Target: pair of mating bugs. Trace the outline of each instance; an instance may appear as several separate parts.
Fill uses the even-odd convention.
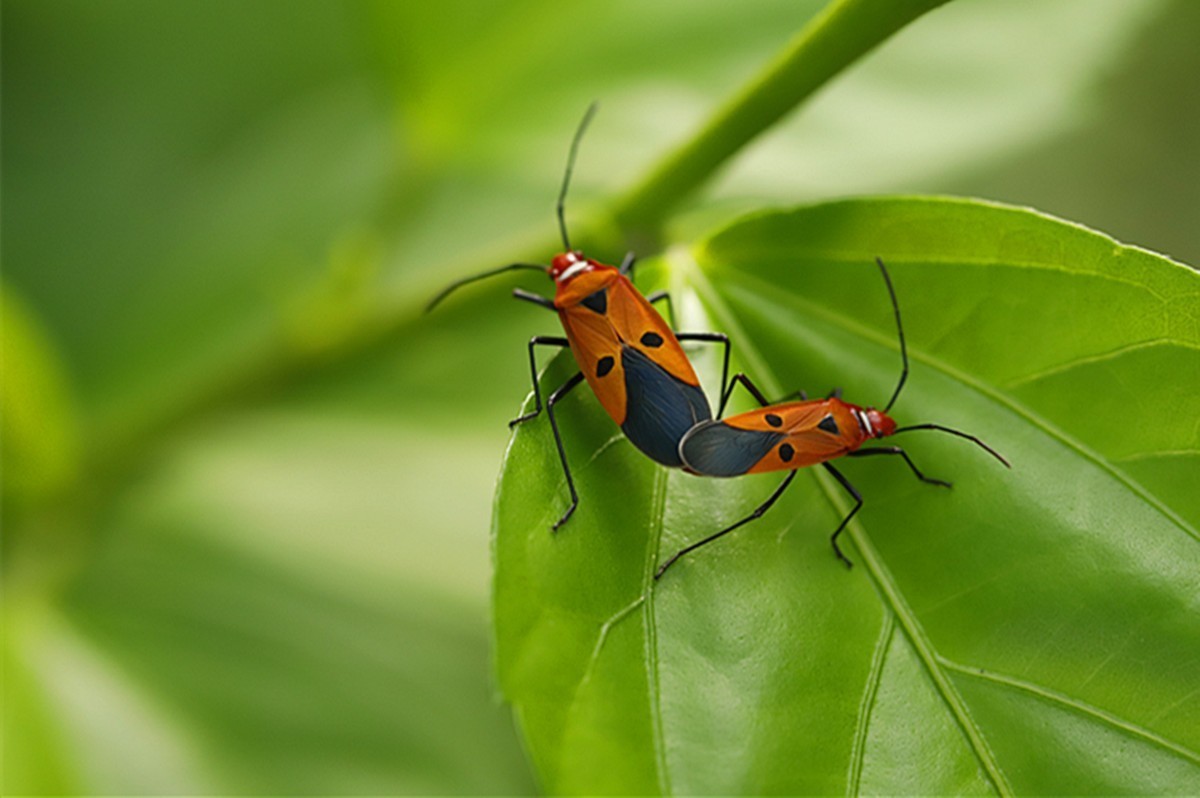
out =
[[[937,430],[972,441],[1007,466],[1005,458],[973,435],[932,423],[898,427],[888,414],[907,378],[908,360],[898,302],[885,264],[877,259],[894,310],[902,361],[901,378],[884,410],[850,404],[835,393],[825,399],[786,401],[772,404],[743,372],[728,378],[730,343],[725,334],[709,332],[675,332],[654,308],[656,302],[669,299],[666,291],[644,297],[631,282],[635,259],[630,253],[618,268],[598,262],[571,248],[564,218],[565,199],[579,142],[596,107],[588,110],[573,139],[556,208],[564,249],[548,266],[518,262],[454,282],[430,301],[428,311],[462,285],[509,271],[527,269],[546,272],[557,287],[554,300],[515,288],[513,296],[557,312],[567,337],[534,336],[528,346],[535,410],[510,421],[511,427],[547,412],[571,497],[571,504],[551,529],[556,530],[570,518],[579,501],[555,415],[555,404],[586,379],[603,407],[638,449],[660,464],[701,476],[730,477],[751,473],[789,471],[783,481],[769,497],[748,516],[676,552],[656,569],[656,579],[682,557],[761,516],[779,499],[802,467],[819,464],[827,470],[856,502],[831,535],[834,552],[848,567],[852,564],[838,546],[838,537],[863,504],[862,495],[830,461],[845,456],[895,455],[901,458],[920,481],[950,488],[950,483],[925,476],[900,446],[861,448],[867,441],[913,430]],[[716,342],[724,346],[721,399],[716,419],[680,341]],[[543,402],[537,374],[536,347],[570,348],[580,369]],[[724,410],[735,386],[740,383],[762,407],[723,419]]]

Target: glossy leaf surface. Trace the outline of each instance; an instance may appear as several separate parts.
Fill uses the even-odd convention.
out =
[[[926,473],[954,481],[953,491],[918,483],[900,461],[883,457],[838,464],[866,498],[844,548],[858,566],[847,572],[826,541],[851,502],[819,468],[803,475],[763,519],[684,559],[655,584],[653,568],[678,548],[746,515],[772,491],[778,476],[706,481],[643,461],[582,391],[558,406],[582,501],[577,515],[554,537],[547,529],[567,500],[548,425],[543,418],[525,425],[513,439],[497,496],[495,605],[500,676],[545,785],[553,791],[881,793],[1054,793],[1189,792],[1200,783],[1200,735],[1195,663],[1200,646],[1200,502],[1193,491],[1200,448],[1200,278],[1189,268],[1031,211],[960,200],[900,199],[836,203],[748,217],[666,260],[670,283],[689,330],[708,323],[731,334],[741,365],[772,394],[843,387],[847,401],[883,405],[896,384],[899,362],[893,319],[873,257],[888,261],[904,315],[913,370],[893,413],[901,424],[932,421],[976,433],[1013,461],[1011,472],[965,441],[929,431],[896,436]],[[547,386],[569,374],[561,360],[546,375]]]

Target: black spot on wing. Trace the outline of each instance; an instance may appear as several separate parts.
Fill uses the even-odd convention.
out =
[[[699,474],[717,477],[730,477],[744,474],[770,452],[775,445],[786,436],[782,433],[737,429],[719,421],[711,421],[694,427],[684,438],[680,446],[682,458],[685,465]]]
[[[781,417],[773,413],[769,413],[764,416],[765,421],[771,426],[776,428],[781,427],[783,422]]]
[[[655,348],[660,347],[663,343],[663,338],[655,332],[646,332],[641,336],[640,340],[642,344],[648,347]]]
[[[607,288],[597,291],[582,300],[582,304],[588,308],[599,314],[604,315],[607,309]]]
[[[612,356],[604,356],[597,362],[596,373],[598,377],[603,377],[610,373],[616,363]]]
[[[790,443],[785,443],[780,446],[778,451],[781,458],[784,462],[790,462],[793,458],[795,454],[795,449]]]
[[[680,439],[696,424],[711,418],[711,410],[703,392],[699,387],[686,384],[675,378],[637,349],[625,346],[621,354],[627,394],[626,416],[622,429],[631,442],[640,450],[656,462],[673,467],[682,465],[679,453]]]
[[[836,422],[832,415],[828,415],[821,420],[822,421],[818,424],[818,428],[835,436],[840,434],[840,431]]]

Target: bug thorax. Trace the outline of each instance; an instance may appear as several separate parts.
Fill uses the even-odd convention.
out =
[[[897,426],[895,421],[884,411],[873,408],[862,408],[855,406],[851,406],[852,411],[860,426],[868,438],[881,438],[893,434]]]

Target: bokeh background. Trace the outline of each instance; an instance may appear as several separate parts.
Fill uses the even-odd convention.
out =
[[[492,488],[508,435],[505,424],[529,389],[523,341],[555,330],[554,318],[508,299],[504,284],[479,287],[425,318],[419,308],[445,281],[518,258],[548,257],[555,240],[552,206],[571,132],[588,101],[603,103],[580,156],[570,215],[584,220],[694,129],[822,7],[821,1],[591,1],[285,2],[281,0],[4,0],[2,5],[3,539],[4,793],[524,793],[536,789],[511,718],[496,696],[489,661],[489,520]],[[744,209],[868,193],[957,193],[1030,205],[1195,265],[1200,257],[1200,4],[1183,0],[957,0],[903,31],[732,162],[671,224],[674,242]]]

